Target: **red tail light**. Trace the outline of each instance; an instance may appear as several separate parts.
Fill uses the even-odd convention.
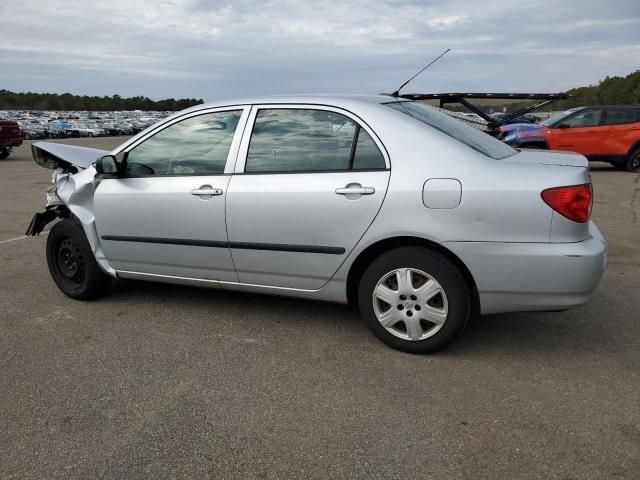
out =
[[[580,223],[585,223],[589,221],[593,202],[593,192],[591,183],[580,185],[557,187],[544,190],[541,194],[543,201],[558,213],[571,220]]]

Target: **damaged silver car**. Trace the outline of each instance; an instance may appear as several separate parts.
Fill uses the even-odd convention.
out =
[[[606,264],[606,242],[590,218],[593,197],[587,160],[578,154],[518,150],[425,105],[388,96],[290,96],[200,105],[162,120],[110,152],[53,143],[34,143],[33,153],[36,163],[55,170],[45,212],[36,214],[27,233],[36,236],[54,219],[60,219],[48,233],[47,262],[56,285],[69,297],[86,300],[104,295],[113,278],[136,279],[309,298],[357,305],[373,334],[394,348],[415,353],[434,352],[458,336],[472,314],[540,310],[560,310],[585,303],[599,282]]]

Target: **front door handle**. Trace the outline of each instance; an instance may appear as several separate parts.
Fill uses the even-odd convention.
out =
[[[214,188],[209,185],[203,185],[197,189],[191,190],[191,194],[199,197],[203,199],[207,199],[213,196],[218,196],[223,194],[223,190],[219,188]]]
[[[370,195],[375,193],[375,188],[371,187],[363,187],[359,184],[350,184],[343,188],[339,188],[335,190],[335,193],[341,195]]]

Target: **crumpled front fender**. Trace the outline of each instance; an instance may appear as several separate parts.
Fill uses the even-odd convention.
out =
[[[116,277],[116,272],[109,264],[102,249],[96,227],[93,209],[93,202],[95,190],[100,180],[95,177],[96,171],[92,166],[74,174],[64,173],[58,170],[54,176],[55,191],[49,192],[47,199],[47,208],[64,204],[81,224],[96,260],[101,269],[111,276]]]

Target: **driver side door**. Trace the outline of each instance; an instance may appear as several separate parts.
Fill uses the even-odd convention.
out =
[[[248,108],[241,106],[220,110],[197,112],[173,120],[125,148],[122,173],[116,178],[103,178],[97,187],[94,196],[94,209],[97,229],[105,255],[111,266],[123,276],[145,275],[231,281],[238,281],[228,245],[225,218],[225,197],[241,136],[248,114]]]

